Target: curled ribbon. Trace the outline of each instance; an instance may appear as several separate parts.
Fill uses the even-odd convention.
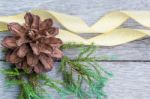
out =
[[[150,35],[150,30],[146,29],[135,29],[123,28],[119,28],[120,24],[121,25],[129,19],[131,18],[132,19],[139,23],[141,25],[147,28],[150,28],[150,12],[148,11],[117,11],[111,12],[107,14],[96,22],[95,24],[90,27],[80,18],[75,16],[67,15],[65,14],[52,11],[38,10],[32,10],[31,13],[38,15],[42,18],[40,19],[52,18],[63,26],[66,29],[60,29],[60,32],[58,36],[57,37],[62,39],[65,43],[71,42],[80,43],[87,45],[94,43],[95,45],[108,46],[113,46],[122,44],[139,39],[143,37],[148,36]],[[25,13],[24,13],[13,16],[1,16],[0,19],[0,31],[4,31],[7,30],[7,24],[11,22],[25,23],[23,18]],[[96,36],[88,39],[83,38],[77,34],[79,34],[80,33],[98,33],[100,34]]]

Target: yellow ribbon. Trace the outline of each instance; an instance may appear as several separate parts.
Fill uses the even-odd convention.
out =
[[[81,43],[87,45],[93,43],[96,45],[107,46],[112,46],[122,44],[139,39],[148,35],[149,37],[150,33],[150,30],[146,29],[135,29],[123,28],[119,28],[119,26],[125,22],[130,18],[137,22],[141,25],[147,28],[150,28],[150,12],[148,11],[117,11],[111,12],[107,14],[96,22],[95,24],[89,27],[82,19],[76,16],[67,15],[65,14],[52,11],[38,10],[32,10],[31,13],[38,15],[42,18],[40,19],[52,18],[63,26],[66,29],[60,29],[60,32],[58,36],[57,37],[61,38],[65,44],[66,43],[70,42]],[[7,29],[7,24],[11,22],[25,23],[24,22],[24,18],[23,18],[25,13],[24,13],[13,16],[1,16],[0,19],[0,31],[8,30]],[[80,33],[98,33],[100,34],[96,36],[88,39],[83,38],[78,35]]]

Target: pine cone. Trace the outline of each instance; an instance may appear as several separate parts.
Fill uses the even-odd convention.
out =
[[[40,73],[44,72],[49,71],[52,69],[54,61],[54,59],[59,59],[63,57],[63,54],[61,50],[59,49],[62,44],[63,44],[61,40],[60,39],[55,37],[58,33],[58,28],[52,27],[53,23],[51,19],[46,19],[43,21],[41,21],[39,16],[31,14],[32,13],[26,13],[25,17],[24,15],[25,23],[22,27],[20,24],[16,23],[12,23],[8,24],[8,29],[12,34],[12,36],[8,36],[3,39],[2,44],[5,47],[10,49],[6,56],[6,60],[11,63],[14,63],[18,68],[32,72]]]

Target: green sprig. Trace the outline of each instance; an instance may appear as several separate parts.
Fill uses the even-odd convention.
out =
[[[102,97],[106,97],[105,93],[103,92],[103,88],[107,80],[110,75],[111,74],[107,72],[103,69],[99,66],[101,65],[97,64],[96,60],[99,60],[95,57],[91,57],[91,56],[95,51],[97,47],[92,44],[93,45],[87,46],[82,46],[81,44],[81,51],[77,57],[73,59],[71,59],[66,56],[65,55],[61,61],[60,65],[59,72],[61,72],[63,76],[63,78],[65,85],[64,87],[68,90],[72,92],[77,98],[84,99],[90,99],[94,97],[98,98],[96,99],[101,99]],[[84,86],[82,86],[85,85],[85,83],[88,88],[88,90],[85,90]],[[106,76],[105,78],[103,74],[102,76],[102,72],[105,73],[105,77]],[[77,73],[78,77],[76,78],[75,76]],[[100,71],[98,68],[100,68],[102,69]],[[66,44],[65,46],[67,46]],[[72,44],[71,46],[73,46]],[[69,45],[70,47],[70,44]]]

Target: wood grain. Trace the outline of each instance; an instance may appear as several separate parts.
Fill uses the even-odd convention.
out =
[[[109,62],[104,59],[102,63],[101,61],[102,66],[109,71],[111,71],[114,75],[109,81],[105,88],[105,90],[108,96],[108,99],[150,99],[150,71],[149,73],[150,67],[150,39],[148,38],[144,38],[141,40],[139,40],[128,43],[123,45],[111,47],[100,47],[93,55],[98,57],[99,56],[108,56],[112,57],[113,61]],[[37,0],[9,0],[11,1],[4,0],[0,0],[0,15],[11,15],[26,11],[33,9],[41,9],[52,10],[62,12],[64,13],[78,16],[84,19],[88,25],[92,25],[93,24],[106,13],[111,11],[118,10],[150,10],[150,0],[66,0],[43,0],[45,1]],[[4,79],[4,75],[0,75],[0,99],[16,99],[16,97],[18,93],[18,89],[17,87],[11,88],[6,88],[5,86]],[[128,21],[120,27],[139,28],[144,28],[135,22],[131,20]],[[80,52],[76,49],[69,49],[71,50],[66,50],[64,51],[65,55],[69,56],[69,57],[73,58]],[[4,68],[8,67],[8,63],[3,62],[4,58],[3,59],[4,55],[2,51],[2,46],[0,46],[0,68]],[[55,75],[57,66],[56,67],[52,72],[49,72],[49,75],[53,77],[59,77]],[[57,96],[57,93],[52,90],[48,91],[53,94],[55,97],[54,99],[59,99],[61,98]],[[0,35],[0,41],[2,40],[4,36],[8,35],[8,33],[4,34],[6,33],[1,32]],[[82,37],[88,38],[94,35],[86,35],[81,34]]]
[[[150,81],[149,76],[150,78],[150,71],[149,73],[150,67],[150,62],[100,62],[101,66],[109,72],[111,71],[113,73],[113,77],[109,80],[104,89],[108,96],[108,99],[149,99],[150,95],[149,93],[150,91]],[[15,99],[18,93],[18,87],[10,88],[5,87],[4,75],[1,74],[0,77],[1,77],[0,86],[0,93],[1,97],[0,99]],[[55,78],[60,79],[60,75],[57,75],[56,72],[58,68],[59,64],[60,63],[56,63],[52,71],[48,73],[49,76]],[[51,95],[52,95],[56,98],[53,99],[59,99],[59,97],[57,93],[53,90],[49,89],[47,89]],[[5,62],[0,62],[0,68],[7,68],[7,67],[9,64]],[[54,94],[51,94],[52,93]]]
[[[105,61],[109,59],[110,60],[111,58],[111,61],[150,61],[150,46],[149,42],[150,44],[150,39],[148,38],[143,38],[143,39],[131,42],[123,45],[110,47],[98,47],[97,51],[93,54],[93,56],[100,57],[102,57],[99,59]],[[67,49],[65,50],[64,51],[65,55],[69,56],[70,58],[74,58],[79,54],[80,50],[78,49]],[[1,44],[0,46],[0,60],[4,60],[4,51],[3,53],[4,46],[3,48]],[[10,35],[10,33],[5,33],[1,32],[0,35],[0,44],[2,40],[5,36]],[[92,35],[86,35],[86,37],[90,37]]]

